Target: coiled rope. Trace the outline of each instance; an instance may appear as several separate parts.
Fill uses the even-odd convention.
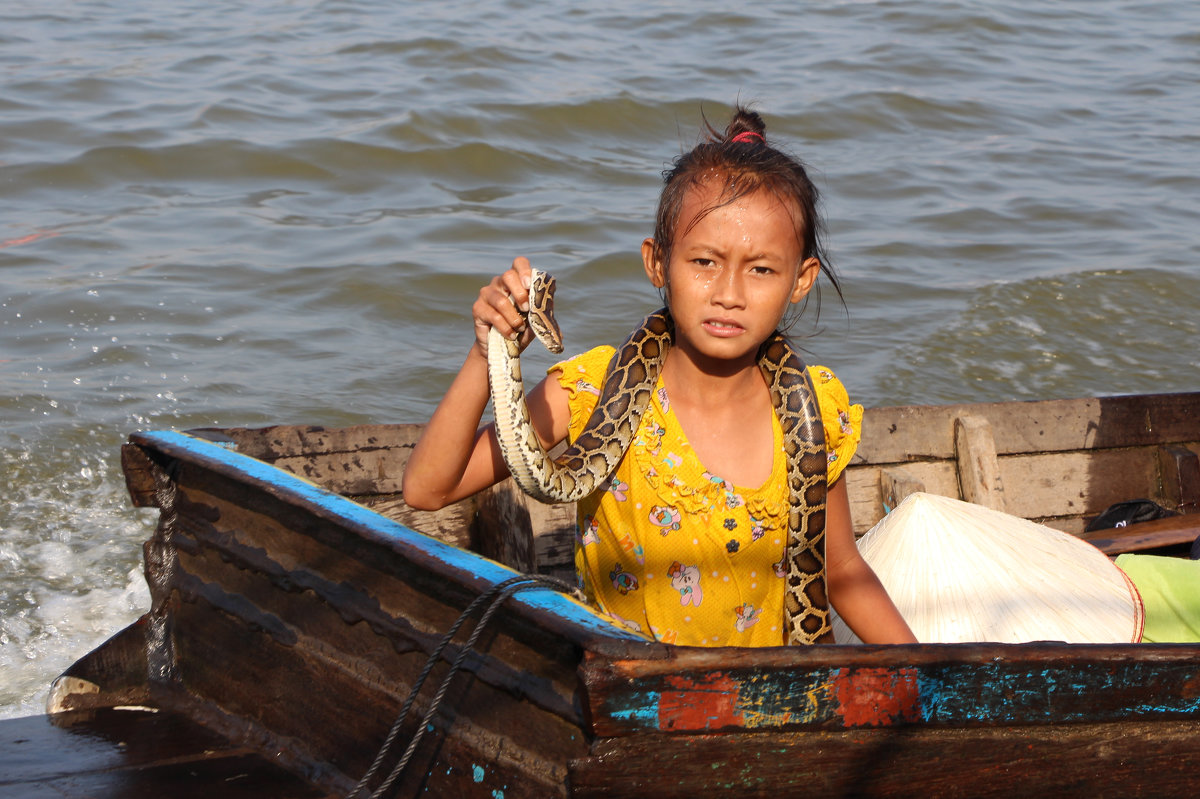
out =
[[[542,575],[518,575],[497,584],[475,598],[460,615],[431,654],[411,690],[397,718],[372,764],[346,799],[355,799],[366,790],[388,756],[425,681],[462,625],[481,606],[489,602],[487,607],[446,674],[404,752],[385,780],[369,795],[371,799],[380,799],[387,794],[406,768],[443,699],[451,681],[474,648],[477,639],[503,602],[520,591],[537,587],[547,587],[578,597],[579,593],[576,587],[560,579]]]

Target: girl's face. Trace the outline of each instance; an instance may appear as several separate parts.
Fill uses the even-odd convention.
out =
[[[664,289],[676,327],[676,346],[703,360],[737,361],[756,358],[758,347],[777,328],[789,304],[801,301],[813,286],[821,266],[816,258],[802,259],[802,246],[797,236],[795,210],[764,189],[714,208],[720,201],[721,180],[709,180],[698,185],[685,196],[667,264],[655,259],[653,239],[643,241],[642,252],[647,275],[655,286]]]

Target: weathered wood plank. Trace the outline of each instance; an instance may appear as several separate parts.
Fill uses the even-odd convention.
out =
[[[1087,724],[1046,727],[939,729],[913,727],[845,732],[819,732],[724,735],[654,736],[598,740],[590,757],[572,762],[570,778],[575,796],[584,799],[610,799],[615,796],[684,799],[712,795],[777,798],[787,796],[936,798],[1085,796],[1140,797],[1194,796],[1196,763],[1200,758],[1200,739],[1195,721],[1165,721],[1128,724]]]
[[[855,462],[896,463],[925,459],[951,459],[954,452],[953,417],[969,413],[991,421],[998,455],[1066,451],[1112,447],[1149,446],[1198,441],[1195,420],[1200,413],[1200,395],[1193,393],[1040,401],[931,406],[911,406],[868,409],[864,419],[863,437]]]
[[[408,506],[399,494],[366,494],[347,497],[392,520],[451,545],[470,551],[476,551],[475,529],[476,499],[472,497],[450,505],[437,511],[426,511],[416,510]]]
[[[923,485],[926,492],[959,498],[958,480],[954,460],[947,459],[940,461],[925,461],[881,466],[871,465],[852,465],[846,469],[844,476],[850,501],[853,524],[856,534],[863,534],[895,506],[886,503],[881,487],[885,479]],[[888,474],[887,479],[882,476],[885,469]]]
[[[1159,493],[1156,450],[1152,448],[1139,449],[1114,449],[1001,457],[999,461],[1001,479],[1009,489],[1006,493],[1007,512],[1026,518],[1094,516],[1116,502],[1144,497],[1154,499]]]
[[[348,453],[382,449],[412,450],[424,425],[416,424],[369,424],[334,428],[298,425],[281,425],[262,428],[210,428],[198,429],[191,432],[211,440],[232,442],[242,454],[272,463],[281,458],[334,453]],[[406,455],[397,454],[398,459],[408,460]]]

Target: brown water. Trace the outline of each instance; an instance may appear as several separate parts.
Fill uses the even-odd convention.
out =
[[[138,559],[154,514],[130,509],[117,464],[118,445],[132,429],[303,422],[419,421],[427,417],[470,342],[469,306],[480,283],[522,253],[561,278],[560,307],[571,351],[618,339],[657,299],[641,273],[636,247],[649,230],[661,169],[696,137],[701,111],[722,122],[732,99],[755,100],[773,135],[811,164],[825,192],[832,251],[845,282],[846,308],[827,289],[819,322],[800,326],[812,358],[834,367],[866,405],[1079,396],[1200,389],[1200,80],[1200,5],[1190,2],[932,3],[718,4],[499,2],[412,4],[350,0],[236,3],[16,0],[0,9],[0,716],[39,712],[50,679],[146,606]]]

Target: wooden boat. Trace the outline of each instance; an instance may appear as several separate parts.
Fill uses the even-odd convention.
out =
[[[160,508],[157,530],[144,549],[153,609],[66,671],[51,688],[48,717],[0,722],[0,792],[12,795],[228,796],[295,797],[347,795],[369,768],[426,664],[467,606],[515,575],[569,575],[573,532],[571,509],[539,506],[504,485],[434,515],[414,512],[400,499],[400,479],[417,428],[399,425],[330,429],[303,427],[136,433],[121,456],[134,505]],[[441,654],[372,786],[380,784],[418,729],[425,734],[386,795],[456,797],[774,795],[1192,795],[1200,749],[1200,645],[981,644],[735,649],[678,648],[645,639],[553,588],[532,584],[504,601],[469,649],[463,631]],[[909,492],[920,489],[981,502],[1079,534],[1088,519],[1113,502],[1143,497],[1190,512],[1200,499],[1200,397],[1199,393],[1064,401],[873,409],[866,414],[864,443],[846,476],[858,528],[864,530]],[[1110,552],[1177,546],[1197,537],[1199,514],[1092,535]],[[462,665],[439,700],[433,691],[457,659]]]

